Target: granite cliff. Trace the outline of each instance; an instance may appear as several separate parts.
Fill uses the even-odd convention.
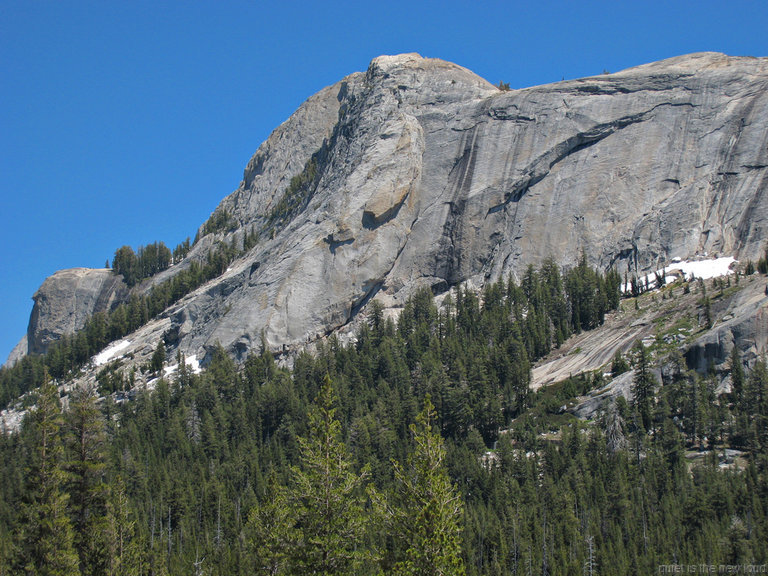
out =
[[[222,201],[214,214],[225,215],[229,225],[210,234],[205,226],[187,259],[133,290],[144,291],[202,259],[220,242],[241,242],[245,234],[258,233],[260,241],[219,276],[183,298],[128,339],[135,354],[147,354],[162,336],[173,347],[202,359],[217,341],[240,360],[264,340],[273,350],[294,349],[352,324],[373,298],[394,310],[419,286],[429,286],[436,295],[463,281],[478,287],[503,275],[516,275],[550,255],[567,267],[585,252],[593,265],[643,274],[673,259],[716,254],[755,259],[763,251],[768,220],[768,60],[703,53],[683,56],[611,74],[505,92],[458,65],[410,54],[375,58],[365,73],[354,73],[310,98],[260,146],[246,167],[240,187]],[[37,352],[47,339],[77,328],[78,319],[126,295],[120,287],[104,284],[80,305],[83,286],[77,285],[55,305],[37,298],[28,336],[28,352]]]
[[[34,303],[26,335],[9,357],[9,364],[25,354],[40,354],[46,352],[50,343],[67,334],[71,334],[83,327],[87,319],[95,313],[108,311],[117,303],[125,300],[128,295],[128,289],[120,276],[114,275],[110,269],[73,268],[59,271],[46,279],[33,297]]]

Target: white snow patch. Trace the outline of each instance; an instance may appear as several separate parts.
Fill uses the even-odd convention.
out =
[[[736,260],[732,257],[724,257],[715,259],[674,263],[664,269],[667,272],[678,270],[689,280],[693,278],[698,278],[707,279],[724,276],[734,272],[729,268]]]
[[[185,364],[190,371],[195,374],[200,374],[201,370],[200,364],[195,355],[185,357]],[[179,366],[178,364],[167,366],[163,368],[163,378],[167,378],[169,376],[178,372]],[[147,390],[153,390],[156,388],[157,384],[161,378],[156,376],[155,378],[148,380],[145,385]]]
[[[93,357],[93,362],[97,367],[105,364],[114,358],[122,351],[126,349],[132,343],[129,341],[123,340],[110,345],[100,353]]]
[[[185,365],[192,373],[197,374],[201,373],[201,368],[199,362],[196,357],[196,355],[192,355],[185,358]],[[167,366],[164,369],[164,377],[167,377],[178,372],[179,367],[178,363],[173,365]]]
[[[201,370],[200,364],[195,355],[190,356],[185,358],[185,363],[194,374],[200,374]]]
[[[686,280],[701,279],[709,279],[723,276],[734,273],[730,267],[736,260],[732,257],[724,257],[713,259],[690,261],[682,261],[676,257],[671,264],[660,270],[638,279],[638,283],[643,289],[646,285],[650,288],[656,288],[656,273],[660,276],[663,274],[665,278],[665,282],[670,283],[678,278],[674,275],[669,275],[670,272],[676,272]],[[631,288],[631,284],[622,284],[622,291],[627,293]]]

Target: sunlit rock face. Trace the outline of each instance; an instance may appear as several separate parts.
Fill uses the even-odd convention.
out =
[[[300,346],[348,325],[375,298],[395,308],[420,285],[439,293],[465,280],[477,285],[520,272],[550,255],[567,267],[585,253],[593,265],[640,272],[649,271],[673,259],[705,254],[755,258],[763,249],[768,215],[768,60],[703,53],[675,58],[612,74],[504,92],[460,66],[412,54],[374,58],[366,73],[355,73],[312,97],[262,144],[246,167],[241,185],[219,205],[235,221],[230,230],[202,237],[187,259],[201,259],[218,242],[240,242],[245,233],[260,232],[260,242],[221,275],[168,309],[154,331],[144,330],[146,342],[172,333],[171,344],[190,354],[203,354],[218,342],[240,359],[264,341],[273,349]],[[163,279],[184,268],[184,262],[163,273]]]
[[[768,148],[768,66],[765,59],[731,58],[718,54],[695,54],[607,75],[504,93],[460,66],[412,55],[376,58],[365,74],[355,74],[315,96],[265,143],[250,162],[241,187],[221,204],[245,226],[261,226],[289,184],[315,154],[318,175],[300,212],[242,262],[239,272],[209,287],[204,296],[178,312],[181,321],[216,306],[229,309],[212,327],[189,322],[189,338],[201,346],[215,339],[244,349],[258,342],[262,331],[272,346],[312,340],[348,322],[373,297],[395,306],[419,285],[430,285],[436,292],[471,278],[476,285],[520,271],[550,255],[568,266],[584,251],[595,265],[642,271],[674,258],[706,253],[753,257],[761,250],[768,212],[764,196]]]

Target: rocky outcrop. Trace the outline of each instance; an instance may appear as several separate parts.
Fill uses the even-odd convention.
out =
[[[19,360],[28,353],[28,346],[27,335],[25,334],[19,342],[14,348],[9,355],[6,361],[5,366],[12,366]]]
[[[635,375],[635,371],[631,370],[618,376],[601,388],[590,392],[587,396],[583,397],[571,411],[576,416],[583,419],[594,419],[600,416],[602,412],[606,411],[608,406],[612,403],[616,402],[620,396],[623,396],[628,402],[632,400],[632,386]]]
[[[127,296],[127,288],[120,277],[114,275],[110,269],[75,268],[60,271],[47,278],[33,297],[34,304],[30,319],[27,336],[27,353],[34,354],[44,353],[50,344],[66,334],[71,334],[84,326],[86,320],[96,312],[107,311]]]
[[[636,311],[624,303],[625,310],[608,314],[603,325],[596,329],[573,336],[560,348],[538,363],[532,370],[532,388],[536,389],[584,372],[591,372],[609,366],[613,357],[617,352],[625,354],[639,342],[652,345],[661,334],[664,343],[679,348],[684,355],[687,367],[704,375],[713,370],[725,374],[730,370],[730,354],[735,345],[745,366],[752,367],[758,358],[768,353],[768,296],[764,279],[754,276],[744,279],[734,294],[723,298],[715,291],[711,312],[714,323],[710,329],[703,330],[702,296],[696,287],[690,295],[682,295],[680,286],[673,290],[677,295],[674,300],[645,303],[642,310]],[[687,329],[676,329],[676,326],[687,326]],[[691,336],[692,326],[696,329]]]
[[[631,349],[641,342],[649,349],[654,374],[658,382],[667,382],[677,376],[681,366],[679,358],[684,359],[684,369],[694,370],[702,376],[716,375],[718,393],[727,390],[730,384],[731,354],[734,346],[744,366],[750,370],[758,359],[768,354],[768,286],[763,275],[742,278],[738,285],[732,276],[728,289],[721,290],[708,281],[713,326],[706,328],[702,285],[696,285],[687,295],[679,284],[666,291],[670,298],[662,299],[660,293],[643,295],[639,309],[624,304],[622,310],[607,315],[604,324],[596,329],[573,336],[560,347],[538,362],[533,368],[531,388],[535,389],[561,381],[578,374],[601,372],[606,383],[581,399],[570,411],[582,418],[591,418],[621,395],[631,400],[632,372],[612,378],[610,372],[612,359],[617,352],[631,359]]]
[[[549,256],[569,266],[585,251],[593,265],[645,272],[672,258],[718,253],[744,258],[760,253],[768,224],[768,60],[706,53],[679,57],[613,74],[504,92],[460,66],[412,54],[374,58],[366,73],[355,73],[312,97],[261,146],[248,164],[240,186],[218,206],[234,218],[233,228],[202,237],[188,258],[201,260],[217,242],[237,242],[247,230],[261,233],[261,241],[226,272],[177,303],[164,313],[163,333],[142,333],[151,340],[172,334],[171,342],[187,354],[200,354],[218,342],[240,359],[264,339],[272,349],[299,346],[348,325],[373,297],[388,307],[398,307],[418,286],[429,286],[436,294],[467,280],[476,286],[521,271]],[[183,262],[161,274],[166,279],[189,264]]]
[[[737,348],[739,356],[744,364],[751,367],[759,357],[764,357],[768,351],[768,288],[759,283],[754,283],[750,288],[742,291],[732,300],[718,306],[714,311],[719,319],[710,330],[685,350],[685,357],[688,367],[704,374],[712,370],[723,372],[730,368],[730,357],[733,347]]]

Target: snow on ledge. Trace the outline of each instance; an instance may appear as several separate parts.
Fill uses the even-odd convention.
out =
[[[105,364],[114,358],[118,356],[118,354],[130,346],[131,342],[126,340],[123,340],[112,344],[98,354],[93,357],[93,362],[97,367]]]
[[[194,374],[200,374],[201,370],[200,364],[195,355],[191,355],[191,356],[185,358],[186,362],[185,363],[190,369]]]
[[[188,356],[190,357],[185,357],[184,362],[185,366],[194,374],[200,374],[201,370],[200,364],[195,355]],[[168,378],[178,372],[179,368],[179,364],[175,364],[164,367],[163,370],[162,378]],[[147,381],[145,385],[147,390],[154,390],[161,377],[156,377]]]
[[[651,289],[656,288],[656,275],[664,276],[667,283],[673,282],[679,276],[688,281],[695,279],[708,279],[725,276],[733,273],[731,266],[736,260],[732,257],[722,257],[713,259],[684,261],[679,258],[673,258],[672,263],[653,273],[638,279],[638,283],[643,289],[646,285]],[[631,285],[622,283],[621,289],[624,294],[631,289]]]
[[[683,262],[676,262],[664,268],[665,273],[679,270],[689,280],[695,278],[707,279],[724,276],[733,273],[730,267],[736,260],[732,257],[723,257],[715,259]]]
[[[185,357],[184,362],[186,367],[194,374],[200,374],[201,370],[200,364],[195,355],[190,355],[192,356]],[[164,377],[169,377],[169,376],[178,372],[179,366],[178,364],[173,364],[175,365],[166,366],[163,373]]]

